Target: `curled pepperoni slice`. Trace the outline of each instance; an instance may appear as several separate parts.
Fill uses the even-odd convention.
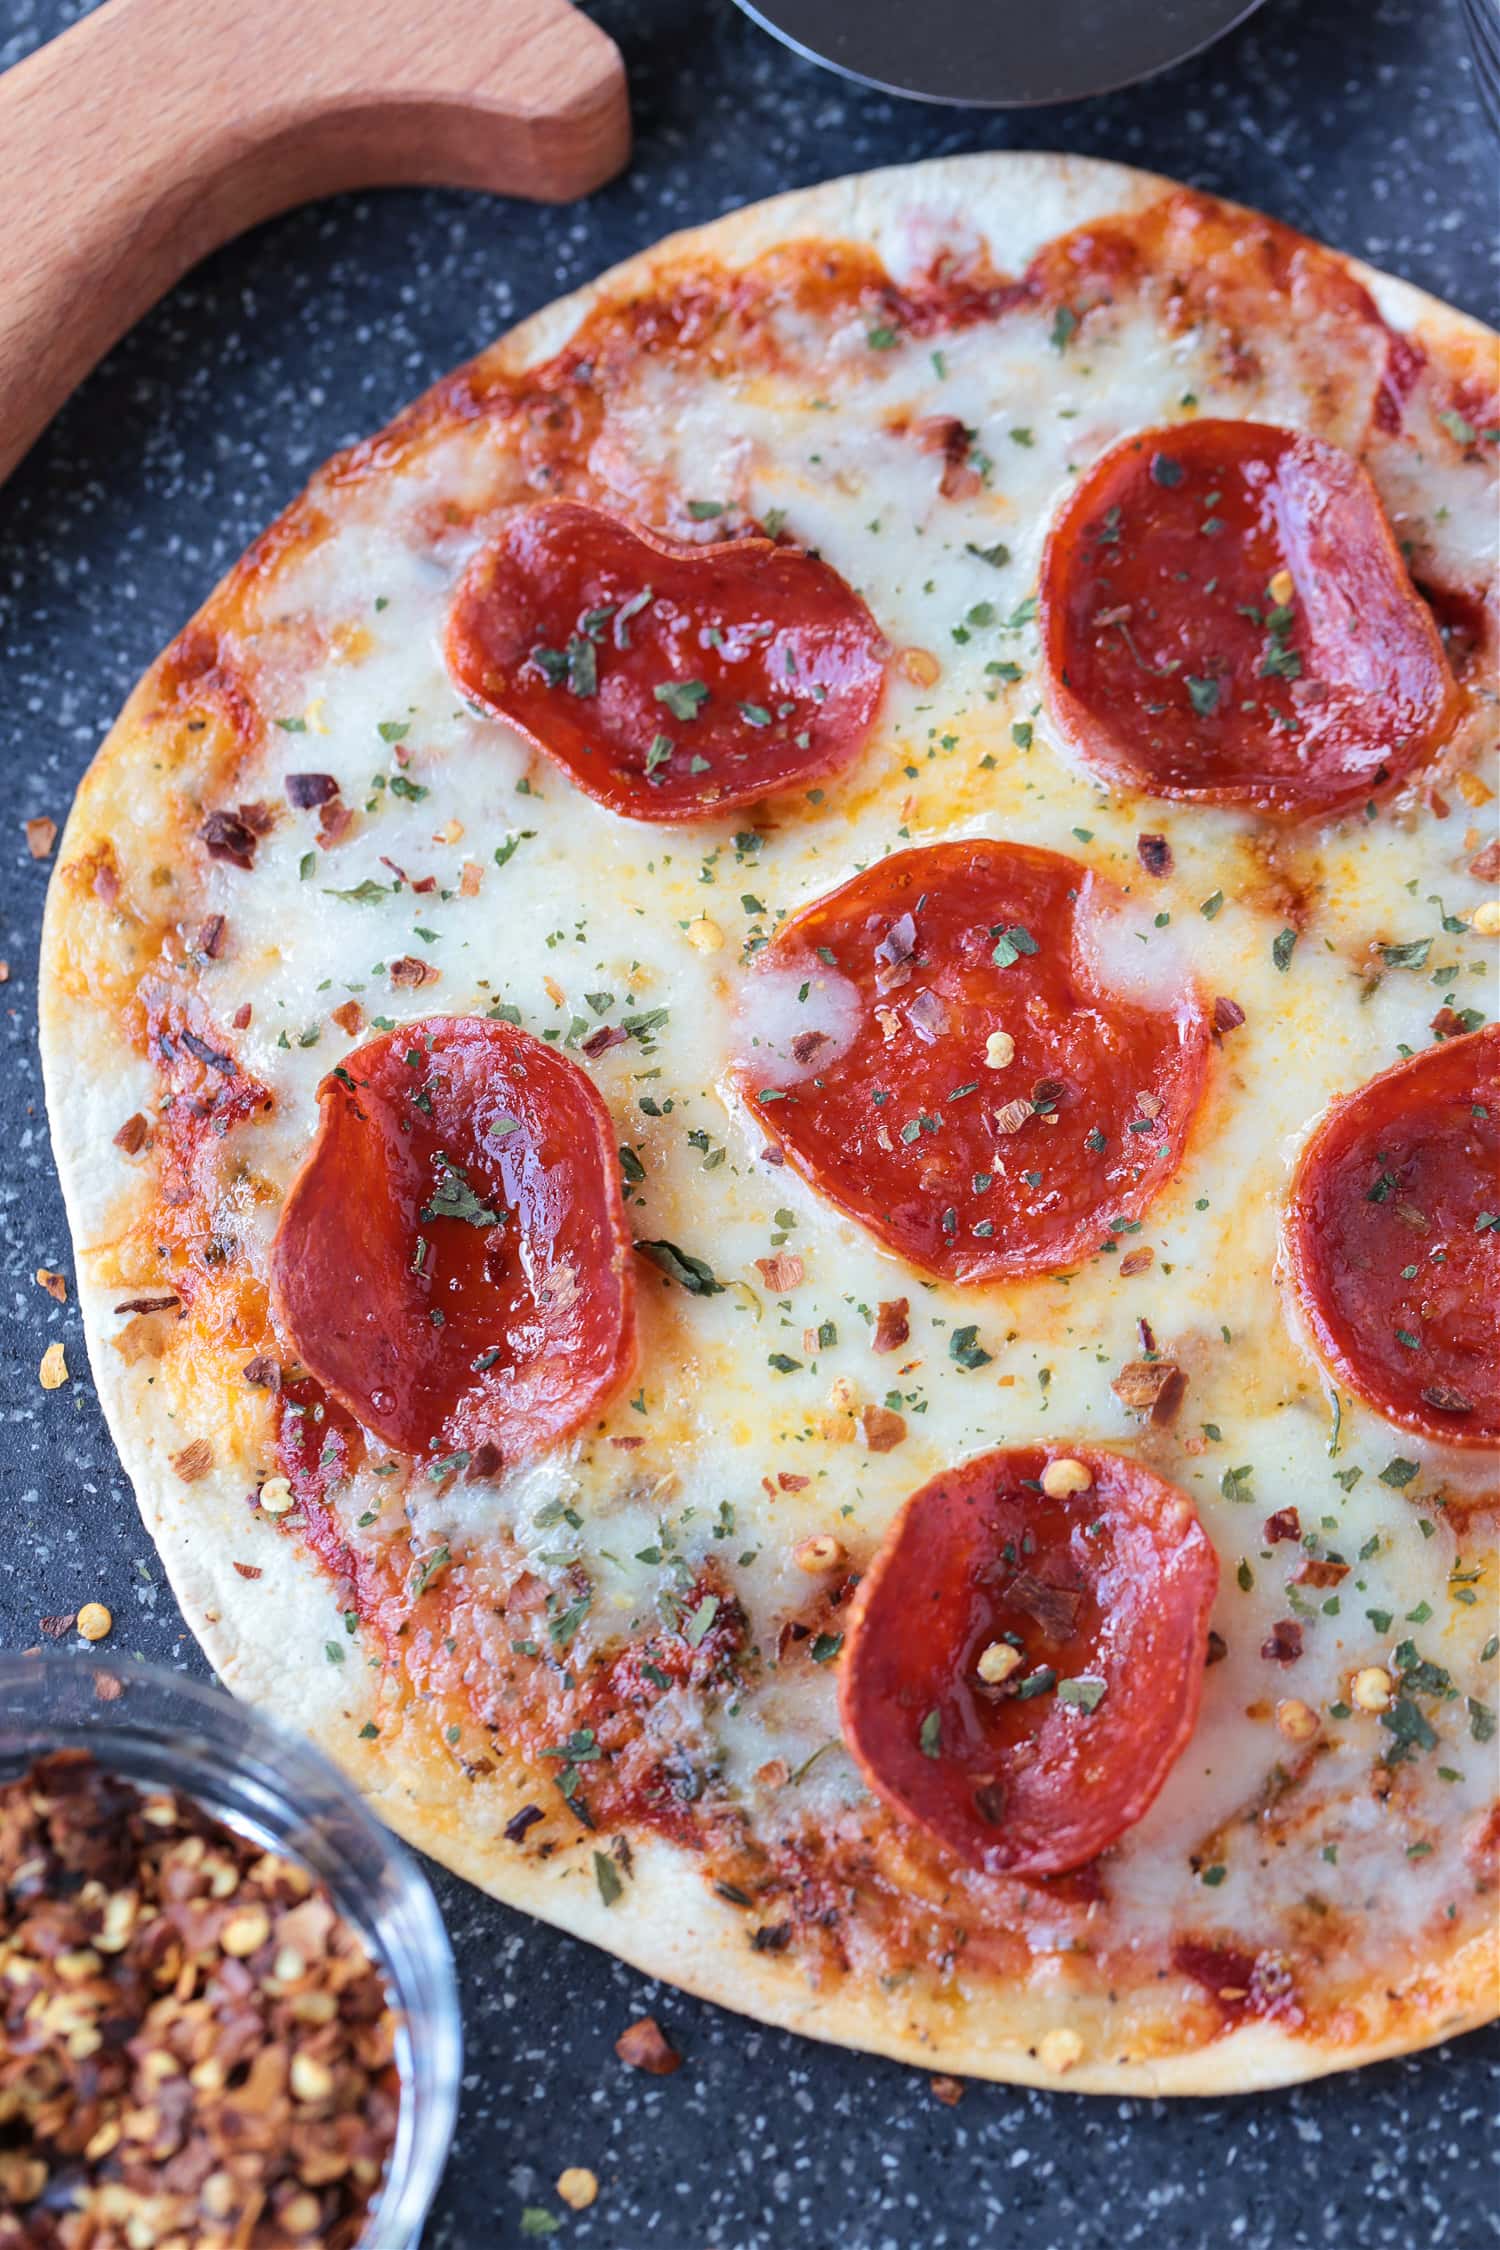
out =
[[[1136,434],[1106,452],[1071,495],[1047,538],[1040,583],[1043,631],[1054,711],[1084,756],[1116,781],[1154,796],[1246,805],[1288,816],[1322,815],[1361,803],[1423,762],[1453,726],[1460,701],[1433,618],[1410,582],[1376,491],[1361,466],[1337,447],[1269,424],[1208,420]]]
[[[317,1137],[287,1196],[272,1251],[271,1276],[276,1315],[310,1374],[387,1445],[412,1455],[431,1448],[482,1457],[491,1466],[526,1455],[577,1427],[600,1407],[631,1369],[635,1343],[632,1273],[611,1120],[581,1069],[520,1029],[480,1018],[436,1017],[391,1031],[354,1050],[320,1085]]]
[[[865,604],[825,562],[758,537],[698,548],[645,534],[589,506],[559,501],[521,511],[475,560],[459,589],[448,624],[449,669],[465,695],[519,730],[590,795],[624,816],[655,822],[696,820],[824,776],[852,762],[871,732],[883,686],[886,646]]]
[[[1294,1181],[1284,1229],[1287,1278],[1319,1355],[1337,1378],[1399,1426],[1461,1448],[1500,1443],[1500,1026],[1492,1026],[1420,1053],[1380,1075],[1330,1108],[1305,1148]]]
[[[844,1737],[872,1788],[894,1808],[932,1833],[967,1865],[992,1873],[1054,1874],[1078,1867],[1115,1842],[1151,1805],[1192,1732],[1198,1712],[1218,1570],[1216,1555],[1187,1497],[1139,1463],[1106,1450],[994,1450],[932,1480],[907,1500],[854,1599],[839,1680]]]
[[[1208,1028],[1201,1000],[1154,932],[1143,948],[1121,894],[1064,854],[978,839],[907,851],[881,862],[788,921],[756,958],[742,994],[734,1081],[759,1120],[811,1181],[892,1250],[929,1271],[963,1283],[1056,1270],[1133,1227],[1177,1167],[1203,1084]]]

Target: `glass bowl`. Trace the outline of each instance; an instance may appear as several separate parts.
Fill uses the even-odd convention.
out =
[[[397,2046],[401,2091],[397,2135],[385,2181],[357,2250],[415,2250],[449,2147],[455,2118],[461,2055],[461,2026],[450,1946],[431,1890],[415,1861],[374,1818],[352,1788],[311,1746],[218,1689],[134,1659],[57,1651],[0,1655],[0,1782],[15,1779],[40,1755],[66,1747],[87,1747],[102,1766],[146,1787],[179,1789],[232,1827],[299,1862],[319,1878],[385,1972],[401,2021]]]

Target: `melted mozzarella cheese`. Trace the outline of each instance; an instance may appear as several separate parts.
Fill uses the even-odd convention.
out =
[[[610,406],[591,461],[630,505],[663,490],[772,511],[861,591],[895,648],[936,661],[894,665],[879,729],[853,774],[763,815],[658,829],[609,814],[454,693],[440,656],[446,606],[474,539],[427,540],[423,503],[485,487],[491,429],[456,429],[407,477],[367,487],[349,522],[281,572],[278,601],[330,653],[276,680],[295,731],[271,730],[256,788],[280,798],[286,770],[328,771],[360,817],[335,850],[315,846],[316,815],[284,815],[246,875],[215,866],[206,885],[235,942],[201,977],[217,1022],[251,1005],[242,1063],[276,1093],[275,1115],[236,1136],[241,1159],[282,1190],[309,1144],[318,1082],[351,1045],[330,1012],[353,996],[376,1023],[503,1006],[572,1055],[602,1022],[635,1028],[589,1068],[643,1177],[626,1191],[632,1225],[707,1260],[724,1291],[693,1297],[642,1265],[640,1370],[597,1434],[504,1479],[409,1495],[417,1532],[463,1553],[506,1533],[546,1578],[575,1556],[596,1588],[581,1647],[650,1625],[674,1565],[716,1558],[742,1600],[767,1668],[762,1688],[709,1720],[729,1788],[764,1808],[768,1760],[797,1770],[838,1739],[834,1664],[775,1663],[779,1625],[811,1600],[791,1552],[808,1533],[832,1529],[859,1566],[914,1486],[983,1447],[1044,1441],[1136,1445],[1192,1496],[1220,1554],[1223,1660],[1209,1670],[1201,1725],[1155,1806],[1112,1856],[1108,1884],[1139,1940],[1228,1923],[1274,1942],[1298,1901],[1382,1898],[1380,1947],[1459,1895],[1464,1825],[1490,1797],[1493,1759],[1465,1697],[1496,1709],[1494,1556],[1470,1534],[1460,1547],[1436,1503],[1486,1476],[1391,1428],[1331,1386],[1285,1323],[1273,1270],[1290,1164],[1323,1106],[1429,1039],[1434,1008],[1492,1005],[1494,957],[1452,919],[1476,904],[1463,802],[1274,837],[1252,816],[1144,800],[1102,787],[1054,734],[1043,700],[1032,601],[1045,526],[1076,473],[1127,429],[1215,410],[1305,423],[1311,410],[1294,353],[1268,348],[1260,381],[1225,387],[1212,338],[1163,334],[1125,309],[1088,348],[1059,355],[1038,315],[872,354],[861,324],[805,339],[809,364],[698,383],[667,360],[642,359]],[[1094,933],[1104,981],[1160,1001],[1192,978],[1246,1011],[1216,1056],[1184,1164],[1134,1233],[1066,1275],[963,1292],[915,1275],[768,1154],[765,1131],[727,1092],[726,1064],[747,1027],[769,1085],[791,1082],[798,1029],[848,1040],[857,1003],[833,973],[806,998],[745,964],[782,919],[890,850],[959,836],[1005,837],[1071,853],[1125,893]],[[1423,1704],[1439,1748],[1401,1767],[1392,1804],[1374,1802],[1370,1777],[1391,1737],[1348,1700],[1349,1676],[1408,1641],[1451,1674],[1456,1696]],[[1188,1378],[1180,1420],[1145,1438],[1110,1386],[1145,1323]],[[978,489],[950,500],[910,427],[939,414],[972,429]],[[1305,1534],[1350,1564],[1337,1590],[1288,1587],[1301,1547],[1265,1542],[1265,1519],[1294,1506]],[[840,1749],[792,1786],[810,1816],[857,1802],[862,1783]],[[1270,1868],[1251,1814],[1290,1769],[1304,1814]],[[1367,979],[1372,944],[1429,936],[1432,964]],[[1456,469],[1423,462],[1420,493],[1472,522],[1474,505]],[[876,1306],[909,1297],[910,1343],[878,1358],[871,1349]],[[1296,1697],[1319,1715],[1318,1755],[1291,1751],[1275,1708]],[[900,1412],[906,1438],[872,1452],[856,1414],[863,1403]],[[1301,1623],[1303,1656],[1283,1667],[1260,1654],[1274,1623]],[[410,954],[439,972],[420,992],[392,989],[389,964]],[[1171,872],[1148,877],[1135,854],[1143,827],[1167,837]],[[794,1250],[802,1278],[778,1295],[756,1262]],[[990,1360],[965,1369],[949,1345],[971,1323]],[[245,1211],[263,1256],[278,1197]],[[1300,936],[1286,968],[1272,946],[1294,917]],[[1149,1247],[1150,1269],[1126,1279],[1121,1251]]]

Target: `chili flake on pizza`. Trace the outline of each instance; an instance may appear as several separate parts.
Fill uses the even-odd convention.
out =
[[[1490,2014],[1495,1995],[1500,1037],[1494,1010],[1497,362],[1487,330],[1280,227],[1145,175],[1055,158],[995,155],[831,184],[674,240],[539,316],[321,473],[147,674],[79,790],[48,904],[42,1012],[50,1104],[99,1392],[186,1615],[229,1682],[306,1725],[408,1836],[492,1890],[734,2007],[939,2068],[1103,2089],[1193,2091],[1289,2080],[1428,2042]]]

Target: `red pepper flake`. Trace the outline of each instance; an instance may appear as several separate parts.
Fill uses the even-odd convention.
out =
[[[150,1127],[147,1119],[142,1113],[134,1113],[113,1136],[114,1144],[128,1155],[138,1154],[147,1144],[150,1137]]]
[[[1293,1575],[1292,1583],[1326,1590],[1338,1586],[1348,1574],[1349,1566],[1345,1563],[1310,1555],[1305,1558]]]
[[[1268,1544],[1300,1540],[1301,1532],[1299,1511],[1294,1505],[1276,1511],[1266,1519],[1263,1528],[1263,1536]]]
[[[781,1294],[801,1286],[805,1273],[804,1262],[800,1255],[790,1252],[778,1252],[772,1256],[755,1259],[755,1264],[767,1289],[774,1294]]]
[[[90,857],[93,867],[91,886],[95,894],[107,905],[113,906],[118,901],[121,885],[117,866],[114,860],[112,847],[106,839]]]
[[[860,1419],[868,1449],[876,1454],[890,1451],[903,1442],[907,1432],[907,1423],[901,1414],[883,1406],[869,1405],[861,1410]]]
[[[236,865],[246,870],[252,869],[258,839],[255,830],[236,814],[221,809],[209,813],[197,832],[212,859]]]
[[[1263,1659],[1285,1664],[1298,1660],[1302,1654],[1303,1628],[1301,1622],[1284,1620],[1273,1624],[1270,1634],[1262,1644],[1260,1652]]]
[[[620,2060],[629,2066],[656,2075],[671,2075],[681,2066],[682,2056],[672,2047],[655,2018],[648,2016],[630,2024],[615,2042],[615,2051]]]
[[[286,775],[284,787],[289,802],[295,809],[304,810],[318,809],[339,795],[339,785],[334,776],[325,773],[305,772]]]
[[[1165,836],[1154,833],[1142,833],[1137,840],[1137,854],[1142,865],[1148,873],[1155,877],[1164,878],[1172,872],[1174,864],[1173,852]]]
[[[1027,1570],[1021,1570],[1012,1577],[1005,1588],[1005,1598],[1029,1616],[1053,1642],[1070,1639],[1076,1628],[1082,1596],[1078,1590],[1054,1584]]]
[[[1244,1010],[1234,1000],[1220,995],[1214,1000],[1213,1015],[1213,1029],[1219,1035],[1238,1027],[1246,1021]]]
[[[909,1300],[904,1298],[879,1302],[877,1320],[872,1346],[874,1353],[888,1353],[900,1348],[909,1340]]]
[[[279,1391],[281,1384],[281,1369],[275,1359],[258,1354],[246,1363],[242,1371],[243,1379],[252,1386],[265,1388],[274,1392]]]
[[[206,959],[214,960],[220,957],[222,944],[227,925],[224,915],[214,915],[207,918],[200,926],[195,943],[195,949]]]
[[[1171,1423],[1179,1409],[1185,1388],[1185,1377],[1177,1364],[1167,1360],[1127,1362],[1110,1386],[1127,1409],[1146,1412],[1154,1425]]]
[[[440,972],[435,966],[411,956],[401,956],[389,964],[389,974],[391,985],[398,989],[416,989],[439,980]]]
[[[353,825],[354,811],[340,799],[335,799],[323,806],[320,815],[317,841],[321,849],[330,850],[340,842]]]
[[[930,416],[911,425],[911,434],[921,452],[943,456],[943,466],[939,489],[942,497],[950,499],[972,497],[982,489],[982,478],[970,461],[971,432],[959,418],[950,416]]]

